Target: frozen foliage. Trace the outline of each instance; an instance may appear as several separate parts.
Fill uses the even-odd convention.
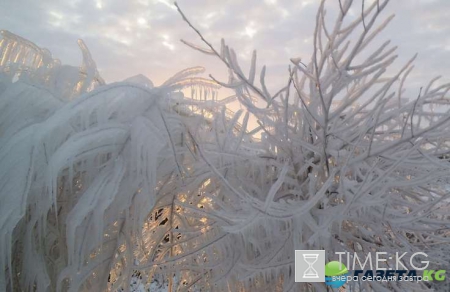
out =
[[[396,74],[386,77],[386,71],[396,57],[388,42],[372,49],[371,42],[390,20],[377,21],[389,1],[372,1],[357,18],[348,16],[352,1],[339,1],[334,26],[327,27],[324,0],[317,13],[313,55],[305,66],[299,58],[293,58],[285,86],[275,93],[270,93],[265,84],[265,66],[257,78],[255,52],[247,75],[239,64],[234,51],[223,42],[220,49],[214,48],[179,10],[181,15],[203,40],[204,47],[185,42],[188,46],[221,59],[231,74],[227,82],[191,77],[204,71],[197,67],[179,72],[158,88],[140,75],[123,82],[104,85],[86,47],[80,42],[84,61],[80,68],[61,66],[49,53],[18,37],[3,31],[1,42],[0,125],[0,256],[0,289],[33,291],[118,291],[163,289],[170,291],[326,291],[324,284],[294,284],[294,249],[361,252],[377,251],[428,252],[430,263],[436,266],[449,264],[449,222],[448,196],[450,119],[447,94],[450,84],[434,86],[435,78],[414,97],[403,97],[404,81],[412,69],[412,59]],[[356,289],[367,291],[418,291],[443,288],[424,282],[363,282]],[[217,100],[217,84],[234,89],[235,97]],[[245,109],[232,114],[225,105],[235,99]],[[192,98],[184,98],[182,88],[190,88]],[[256,119],[258,126],[251,130],[249,119]]]

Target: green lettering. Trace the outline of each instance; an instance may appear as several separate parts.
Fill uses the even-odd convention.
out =
[[[424,281],[433,281],[433,276],[432,276],[434,272],[434,270],[424,270],[423,273],[423,277]]]
[[[439,270],[435,272],[435,274],[434,279],[438,281],[442,281],[445,280],[446,276],[445,278],[445,274],[446,270]]]

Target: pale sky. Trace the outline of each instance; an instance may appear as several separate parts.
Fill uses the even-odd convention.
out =
[[[157,85],[181,69],[198,65],[206,67],[207,72],[223,78],[227,72],[222,64],[211,57],[202,55],[179,42],[180,38],[200,44],[197,36],[183,21],[170,0],[38,0],[0,0],[0,29],[6,29],[50,50],[55,58],[59,58],[65,64],[80,65],[81,55],[76,43],[78,38],[83,39],[89,48],[101,74],[107,82],[119,81],[142,72]],[[320,1],[310,0],[178,0],[179,5],[197,28],[214,44],[218,46],[222,37],[237,51],[243,67],[247,68],[253,48],[258,51],[259,64],[264,63],[268,68],[267,75],[274,84],[285,80],[290,57],[301,57],[305,60],[310,59],[312,34],[315,22],[315,14]],[[443,75],[443,81],[450,82],[450,0],[392,0],[382,17],[384,18],[395,12],[396,16],[384,33],[379,36],[380,40],[391,39],[393,44],[398,46],[399,66],[417,52],[419,56],[409,83],[426,85],[429,79],[437,75]],[[361,0],[355,0],[354,13],[360,13]]]

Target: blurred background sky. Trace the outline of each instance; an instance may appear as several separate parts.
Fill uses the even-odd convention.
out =
[[[108,83],[121,80],[140,73],[147,75],[157,86],[181,69],[198,65],[206,67],[208,73],[224,78],[227,72],[220,62],[191,49],[181,43],[180,38],[200,44],[198,37],[181,18],[171,0],[39,0],[0,0],[0,29],[6,29],[50,50],[55,58],[59,58],[64,64],[77,65],[81,64],[81,54],[76,43],[78,38],[83,39],[89,48],[101,74]],[[210,42],[218,46],[222,37],[237,51],[243,67],[247,68],[253,48],[258,51],[258,64],[265,63],[268,68],[267,75],[270,79],[269,84],[278,84],[287,80],[287,67],[291,57],[301,57],[306,62],[310,58],[316,11],[320,1],[316,0],[179,0],[178,3],[188,17]],[[395,13],[396,17],[378,39],[382,40],[391,39],[393,44],[399,46],[398,52],[401,56],[396,63],[400,65],[415,54],[419,53],[415,69],[410,76],[409,83],[425,85],[435,75],[444,75],[443,81],[450,82],[450,0],[392,0],[382,17],[383,18]],[[351,13],[355,15],[360,14],[361,0],[354,0],[355,4]],[[336,4],[338,0],[327,0]]]

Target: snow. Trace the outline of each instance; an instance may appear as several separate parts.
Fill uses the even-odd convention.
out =
[[[384,74],[396,57],[388,41],[376,49],[371,42],[391,19],[375,22],[388,1],[367,6],[365,14],[365,30],[358,30],[364,19],[356,17],[344,22],[352,1],[343,1],[342,10],[332,29],[325,30],[325,5],[319,8],[314,36],[314,53],[309,61],[293,59],[284,88],[269,93],[265,66],[257,77],[257,54],[253,54],[249,70],[243,70],[233,49],[222,41],[220,50],[213,47],[179,10],[182,16],[204,42],[203,46],[186,43],[202,53],[214,56],[226,64],[230,74],[228,83],[195,76],[204,72],[202,67],[187,68],[157,87],[142,74],[114,84],[105,84],[85,44],[79,41],[83,62],[80,68],[62,65],[47,51],[6,31],[1,31],[0,116],[0,253],[0,290],[113,291],[290,291],[314,289],[307,284],[294,284],[294,249],[326,249],[331,255],[335,251],[379,250],[391,253],[425,251],[436,266],[446,266],[450,261],[448,250],[448,197],[450,121],[447,95],[450,85],[429,86],[417,97],[403,97],[404,78],[412,68],[412,59],[393,77]],[[392,288],[414,291],[429,289],[423,282],[394,283]],[[218,99],[219,84],[235,91],[233,98]],[[237,101],[243,109],[233,114],[226,105]],[[368,283],[364,289],[380,290],[377,283]],[[326,291],[324,284],[315,284],[314,291]],[[182,89],[190,89],[191,96],[183,96]]]

